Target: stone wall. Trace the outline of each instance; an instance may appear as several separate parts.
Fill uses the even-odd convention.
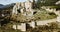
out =
[[[12,29],[13,28],[14,29],[18,29],[22,31],[26,31],[26,23],[21,23],[19,24],[15,25],[17,24],[13,25]]]
[[[41,8],[47,10],[45,11],[53,12],[57,10],[54,8],[49,7],[51,6],[42,6]]]
[[[35,24],[37,24],[33,21],[29,23],[28,24],[33,28],[35,28]]]
[[[36,21],[37,25],[37,26],[42,25],[48,25],[48,23],[55,22],[56,22],[56,18],[54,19],[45,20],[41,21]]]

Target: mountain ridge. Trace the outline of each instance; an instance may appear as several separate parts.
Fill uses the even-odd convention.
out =
[[[14,6],[15,4],[16,3],[12,3],[7,5],[0,4],[0,9],[3,9]]]

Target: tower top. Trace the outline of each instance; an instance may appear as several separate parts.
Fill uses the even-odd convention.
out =
[[[29,0],[25,1],[28,2],[32,2]]]
[[[31,2],[35,2],[37,0],[25,0]]]
[[[26,0],[29,1],[31,0]]]

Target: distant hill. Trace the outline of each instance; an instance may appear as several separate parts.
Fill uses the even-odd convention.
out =
[[[7,8],[12,7],[16,4],[14,3],[10,3],[12,4],[4,5],[0,4],[0,9],[4,9]]]
[[[0,4],[0,8],[1,8],[5,5],[2,4]]]
[[[0,4],[0,6],[5,6],[2,4]]]

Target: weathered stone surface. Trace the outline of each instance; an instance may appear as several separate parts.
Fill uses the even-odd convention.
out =
[[[26,23],[21,23],[21,25],[17,25],[17,29],[20,29],[22,31],[26,31]]]
[[[27,15],[29,15],[29,16],[33,14],[32,7],[32,2],[28,0],[29,1],[18,3],[16,3],[16,4],[13,8],[12,14],[18,14],[20,10],[20,14],[21,12],[23,16],[24,14],[24,16]]]
[[[55,22],[56,22],[56,19],[51,19],[49,20],[37,21],[36,22],[38,26],[41,25],[48,25],[48,23]]]
[[[18,29],[22,31],[26,31],[26,23],[22,23],[19,25],[20,24],[14,25],[13,24],[13,29]]]
[[[29,23],[28,24],[33,28],[35,28],[35,22],[33,21]]]
[[[13,28],[16,29],[17,29],[15,24],[14,26],[13,24]]]

